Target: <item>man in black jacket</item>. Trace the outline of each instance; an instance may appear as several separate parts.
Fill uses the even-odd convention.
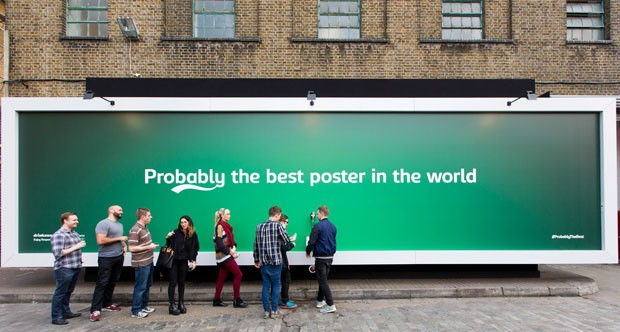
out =
[[[310,258],[311,251],[315,259],[315,268],[319,287],[316,306],[321,313],[331,313],[336,311],[336,307],[333,301],[332,294],[328,282],[328,276],[333,261],[333,257],[336,251],[336,228],[327,218],[329,214],[329,208],[323,205],[318,208],[317,214],[319,222],[313,226],[306,249],[306,257]]]

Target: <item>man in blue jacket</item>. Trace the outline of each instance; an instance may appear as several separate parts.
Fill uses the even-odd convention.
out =
[[[317,278],[319,286],[316,306],[321,313],[329,313],[336,312],[336,307],[333,301],[332,294],[328,282],[328,276],[333,261],[333,257],[336,251],[336,235],[337,231],[335,226],[327,218],[329,214],[329,208],[323,205],[318,208],[317,214],[319,222],[313,226],[306,249],[306,257],[310,258],[311,251],[315,259],[315,266]]]

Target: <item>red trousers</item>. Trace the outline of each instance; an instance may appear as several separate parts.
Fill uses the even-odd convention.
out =
[[[242,277],[242,273],[234,259],[230,259],[230,260],[223,264],[219,266],[219,273],[216,285],[214,299],[220,299],[222,290],[226,279],[229,273],[232,273],[233,277],[233,285],[234,299],[240,298],[240,286]]]

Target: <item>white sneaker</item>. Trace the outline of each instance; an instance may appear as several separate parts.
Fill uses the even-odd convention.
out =
[[[328,306],[330,305],[325,305],[318,311],[321,313],[331,313],[336,312],[336,306],[334,305]]]
[[[324,308],[322,307],[326,306],[326,302],[324,300],[322,301],[317,301],[316,304],[316,308]]]
[[[148,313],[141,311],[139,312],[137,313],[139,314],[132,314],[131,317],[134,318],[146,318],[148,315]]]
[[[148,306],[146,308],[142,309],[142,313],[143,312],[148,314],[149,313],[151,313],[155,311],[155,308]]]

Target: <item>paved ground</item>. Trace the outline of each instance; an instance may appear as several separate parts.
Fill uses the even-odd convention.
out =
[[[50,308],[49,303],[0,303],[0,325],[4,331],[55,331],[60,330],[83,331],[142,330],[185,331],[439,331],[620,331],[620,265],[555,265],[551,266],[541,266],[542,279],[530,279],[410,280],[410,289],[414,290],[427,285],[426,294],[453,294],[446,289],[473,287],[480,290],[496,288],[499,283],[501,289],[521,288],[526,296],[503,295],[481,292],[463,292],[471,297],[411,297],[411,292],[408,298],[382,299],[348,299],[336,297],[337,314],[319,314],[310,301],[301,301],[298,309],[287,311],[282,318],[263,320],[261,305],[253,300],[248,309],[214,308],[209,303],[194,301],[188,307],[188,315],[172,316],[167,314],[167,307],[162,304],[156,305],[157,311],[144,319],[130,318],[127,306],[121,312],[109,313],[104,311],[101,322],[92,323],[87,319],[88,301],[74,302],[72,306],[75,311],[83,312],[84,316],[71,320],[69,325],[61,327],[51,325],[49,315]],[[350,289],[368,289],[372,287],[404,287],[405,281],[348,280],[340,286]],[[532,295],[531,289],[560,287],[561,283],[567,289],[601,290],[575,295],[573,291],[564,293],[568,296]],[[0,293],[6,293],[7,284],[3,278],[9,277],[0,268]],[[38,288],[25,285],[12,289],[17,293],[21,287],[36,293]],[[241,286],[248,291],[254,286],[249,284]],[[384,288],[375,290],[380,293],[391,289]],[[125,292],[121,287],[119,296]],[[82,286],[92,286],[91,282]],[[29,279],[22,276],[22,281]],[[153,292],[159,291],[157,286]]]
[[[590,277],[574,273],[569,268],[563,269],[547,266],[539,266],[540,278],[451,278],[437,279],[405,277],[394,278],[372,273],[357,275],[359,279],[331,279],[330,283],[335,298],[354,300],[429,298],[443,298],[537,296],[584,296],[598,292],[598,284]],[[49,268],[0,268],[0,303],[49,302],[54,290],[53,270]],[[206,275],[211,282],[189,282],[186,286],[186,302],[207,302],[213,298],[216,274],[212,272]],[[289,292],[292,299],[312,301],[316,296],[317,285],[315,280],[300,280],[294,278]],[[260,301],[261,281],[248,277],[242,282],[241,296],[245,301],[256,302]],[[80,278],[72,298],[74,302],[90,302],[95,283]],[[119,303],[130,303],[133,289],[133,282],[120,282],[115,289],[115,301]],[[166,281],[160,291],[160,281],[155,280],[151,293],[151,302],[167,302]],[[225,300],[232,301],[232,284],[228,282],[221,297]]]
[[[607,331],[620,331],[619,307],[578,297],[557,297],[531,298],[479,298],[449,299],[444,298],[426,299],[354,301],[337,301],[338,312],[333,314],[321,314],[308,303],[304,303],[298,309],[287,311],[282,318],[265,320],[261,318],[262,308],[257,304],[246,309],[220,308],[196,304],[188,306],[188,314],[180,316],[168,315],[164,306],[156,306],[157,311],[144,319],[130,318],[126,307],[120,312],[104,313],[101,321],[92,323],[85,316],[71,320],[69,325],[62,327],[51,325],[49,317],[49,304],[0,304],[0,322],[4,331],[56,331],[68,328],[72,331],[147,331],[151,330],[178,331],[373,331]],[[86,313],[89,304],[74,304],[73,309]]]

